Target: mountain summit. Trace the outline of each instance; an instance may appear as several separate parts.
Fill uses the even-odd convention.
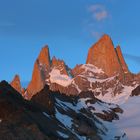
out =
[[[43,47],[34,65],[33,73],[32,75],[32,79],[27,88],[27,90],[29,97],[27,98],[30,98],[32,96],[36,93],[40,91],[45,86],[45,82],[46,76],[45,76],[47,72],[50,68],[51,63],[50,59],[50,55],[48,46],[46,45],[47,46]]]
[[[47,68],[49,68],[51,64],[50,61],[50,56],[49,49],[48,45],[47,45],[43,47],[38,57],[38,60],[40,64],[44,64]]]
[[[97,67],[102,69],[108,76],[113,76],[119,73],[122,73],[124,69],[126,73],[127,71],[128,73],[128,69],[121,52],[121,50],[119,46],[116,50],[114,47],[113,43],[111,39],[107,34],[103,35],[99,41],[90,48],[88,54],[86,63],[89,64],[91,64],[97,66]]]
[[[136,78],[136,76],[130,72],[124,59],[121,50],[120,45],[115,48],[111,39],[108,35],[105,34],[96,42],[89,50],[87,58],[86,64],[76,65],[75,69],[70,69],[65,63],[64,61],[56,58],[55,55],[51,60],[49,49],[47,45],[41,49],[40,53],[34,64],[33,72],[31,81],[28,86],[26,90],[23,94],[24,97],[29,100],[40,91],[44,88],[45,85],[49,85],[50,90],[54,91],[58,91],[67,95],[78,95],[82,92],[92,91],[95,96],[101,100],[102,96],[106,96],[109,98],[103,98],[108,101],[115,102],[111,99],[113,95],[114,97],[118,94],[119,95],[123,91],[125,86],[135,86],[138,82],[139,78]],[[122,96],[118,96],[118,98],[120,97]]]
[[[15,77],[14,78],[10,84],[12,87],[20,93],[22,93],[22,89],[19,75],[15,75]]]
[[[122,69],[123,73],[129,73],[129,70],[127,65],[122,54],[122,52],[120,46],[118,45],[115,50],[116,50],[116,51],[118,58],[120,64]]]

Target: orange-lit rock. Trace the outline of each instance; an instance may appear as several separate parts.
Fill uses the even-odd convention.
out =
[[[129,73],[129,71],[124,59],[122,54],[120,46],[117,46],[116,48],[116,52],[120,63],[123,71],[123,73]]]
[[[44,83],[45,77],[43,77],[43,76],[40,69],[39,65],[39,61],[37,60],[35,63],[33,72],[32,77],[32,79],[27,88],[28,97],[31,98],[34,94],[38,92],[44,87]]]
[[[88,55],[86,63],[88,64],[92,64],[98,67],[99,68],[100,68],[109,76],[113,76],[122,71],[120,63],[119,63],[117,55],[115,50],[114,47],[113,43],[111,39],[108,35],[103,35],[101,39],[94,45],[89,49]]]
[[[68,69],[66,67],[68,66],[66,66],[64,61],[59,59],[56,59],[56,57],[53,57],[52,60],[52,68],[55,68],[59,70],[61,74],[68,75],[68,73],[66,69]]]
[[[134,75],[130,73],[123,57],[120,47],[117,47],[115,50],[113,43],[111,39],[108,35],[105,35],[101,37],[98,42],[89,49],[87,60],[86,62],[87,64],[78,65],[72,70],[67,66],[63,60],[58,59],[54,57],[50,61],[50,56],[48,46],[44,47],[41,51],[35,63],[33,72],[32,77],[32,79],[23,95],[26,99],[31,99],[33,95],[37,94],[40,91],[44,88],[45,84],[48,84],[50,89],[54,91],[59,91],[68,95],[78,95],[80,92],[85,91],[92,91],[97,94],[102,93],[102,95],[106,94],[108,91],[108,89],[113,87],[112,93],[115,94],[120,93],[122,86],[121,84],[125,84],[130,85],[134,79]]]
[[[38,57],[39,63],[45,65],[48,69],[50,66],[50,58],[49,49],[47,45],[44,47],[43,47]]]
[[[19,75],[15,75],[15,76],[13,80],[10,84],[12,87],[20,93],[22,93],[22,89]]]
[[[29,94],[25,96],[28,96],[28,98],[31,98],[34,94],[38,92],[44,87],[45,83],[46,76],[49,71],[50,67],[50,57],[49,50],[48,46],[46,46],[43,48],[42,49],[38,57],[38,58],[35,63],[34,66],[32,77],[32,79],[27,88],[27,94]]]

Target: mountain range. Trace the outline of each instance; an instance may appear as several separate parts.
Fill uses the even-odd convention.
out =
[[[137,140],[140,136],[138,132],[140,128],[139,126],[135,127],[132,125],[136,123],[133,119],[134,115],[138,125],[140,125],[139,119],[137,117],[140,113],[138,110],[132,114],[128,112],[129,108],[133,103],[134,111],[136,107],[135,102],[140,103],[138,102],[140,91],[140,75],[132,73],[129,69],[124,59],[120,46],[114,47],[112,40],[109,36],[105,34],[94,44],[89,49],[85,63],[86,64],[78,64],[72,69],[62,60],[55,57],[50,57],[49,47],[47,45],[42,48],[38,57],[35,61],[31,80],[26,88],[22,87],[19,75],[16,75],[10,84],[3,80],[0,84],[0,139],[5,140],[10,138],[12,140],[18,139],[19,140],[82,140],[99,140],[103,139],[108,140],[121,140],[132,139]],[[122,125],[129,117],[130,121]],[[128,124],[133,126],[133,129],[128,126]],[[134,129],[135,135],[131,134]]]

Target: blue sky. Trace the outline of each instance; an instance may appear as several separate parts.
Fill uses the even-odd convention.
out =
[[[139,6],[140,2],[139,0],[132,1],[134,0],[0,0],[0,80],[4,79],[9,81],[12,80],[13,76],[18,73],[21,77],[22,81],[29,81],[31,78],[34,62],[38,55],[40,50],[45,44],[49,45],[51,56],[55,55],[57,57],[65,60],[66,63],[72,68],[77,64],[85,63],[88,50],[91,45],[95,43],[102,34],[106,33],[110,35],[115,45],[120,44],[129,68],[133,72],[140,72],[140,13]]]

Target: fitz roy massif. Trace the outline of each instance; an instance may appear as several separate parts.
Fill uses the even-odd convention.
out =
[[[120,46],[114,46],[110,37],[105,34],[93,45],[90,47],[84,64],[78,64],[72,69],[67,65],[66,65],[64,61],[57,58],[55,56],[51,58],[48,46],[43,47],[38,57],[35,61],[31,80],[26,88],[22,87],[19,75],[16,75],[13,80],[9,83],[5,81],[0,81],[0,140],[140,140],[140,121],[139,117],[140,113],[139,105],[140,107],[140,74],[133,74],[129,69],[124,59]]]

